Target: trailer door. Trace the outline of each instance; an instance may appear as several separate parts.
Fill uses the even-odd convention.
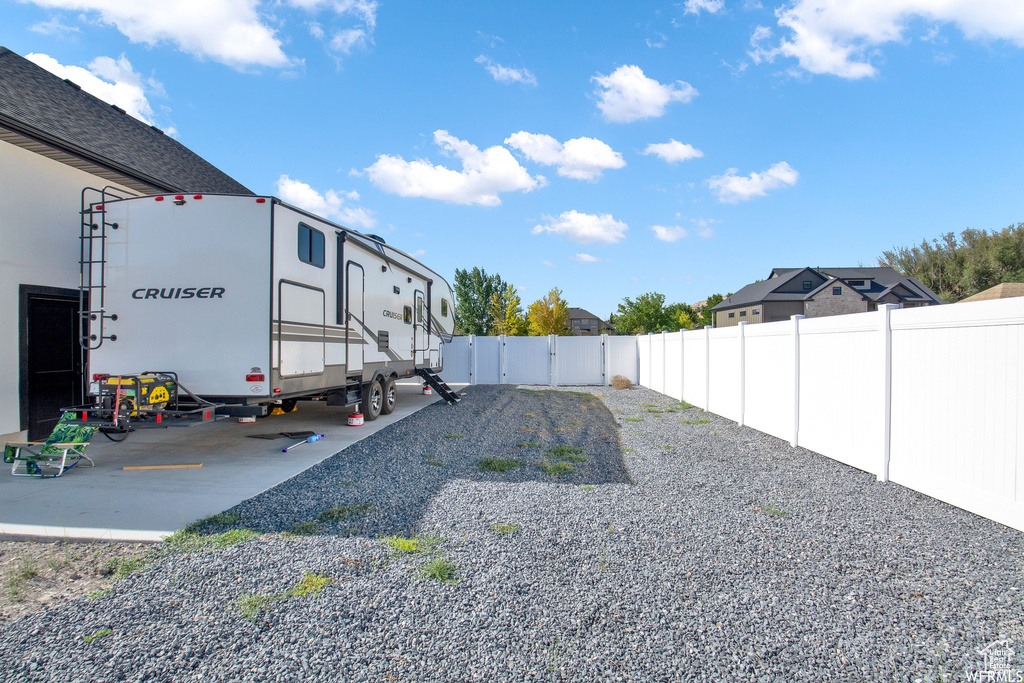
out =
[[[425,353],[427,349],[428,341],[428,336],[427,332],[429,323],[425,303],[423,292],[416,290],[415,295],[414,346],[414,366],[418,367],[425,364]]]
[[[363,269],[359,264],[349,261],[347,265],[346,302],[347,315],[346,342],[346,361],[348,373],[362,372],[363,366],[363,353],[365,344],[364,333],[364,282],[365,278]]]

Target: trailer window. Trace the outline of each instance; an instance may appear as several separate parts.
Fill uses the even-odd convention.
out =
[[[319,268],[323,268],[325,264],[325,238],[323,233],[303,223],[299,223],[298,230],[298,254],[300,261],[310,264]]]
[[[407,305],[403,307],[403,319],[404,323],[408,324],[412,324],[412,308]]]
[[[447,317],[448,313],[448,303],[446,299],[442,298],[441,301],[441,317]]]

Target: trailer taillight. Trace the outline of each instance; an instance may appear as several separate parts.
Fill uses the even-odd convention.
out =
[[[103,211],[104,210],[104,206],[103,204],[100,204],[96,205],[95,209],[99,211]]]
[[[182,195],[175,195],[175,200],[184,200],[184,196]]]
[[[261,197],[256,199],[256,203],[263,204],[261,203],[265,203],[266,199]]]
[[[265,374],[246,374],[246,382],[265,382]]]
[[[92,376],[92,380],[95,381],[99,381],[104,378],[108,376],[107,375],[102,373],[94,373]]]
[[[193,196],[193,199],[197,200],[201,200],[203,197],[203,195],[199,194],[197,194]]]
[[[162,196],[157,196],[155,197],[155,201],[161,202],[159,201],[164,201],[164,197]]]

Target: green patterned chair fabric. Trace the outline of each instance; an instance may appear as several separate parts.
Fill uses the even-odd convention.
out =
[[[65,412],[46,442],[11,442],[4,446],[4,462],[12,465],[11,473],[16,476],[57,477],[78,464],[83,460],[87,461],[89,466],[94,466],[93,461],[84,454],[95,430],[92,426],[69,423],[77,417],[74,412]]]

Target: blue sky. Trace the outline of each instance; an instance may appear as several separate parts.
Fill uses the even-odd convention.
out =
[[[557,285],[570,303],[606,317],[624,298],[654,291],[690,304],[765,277],[773,267],[873,265],[883,250],[970,228],[994,230],[1024,220],[1024,3],[1001,0],[688,0],[678,3],[642,2],[397,2],[361,0],[167,0],[155,4],[114,0],[2,0],[1,43],[169,133],[257,193],[273,194],[362,231],[376,233],[452,280],[455,269],[478,266],[518,286],[525,306]]]

